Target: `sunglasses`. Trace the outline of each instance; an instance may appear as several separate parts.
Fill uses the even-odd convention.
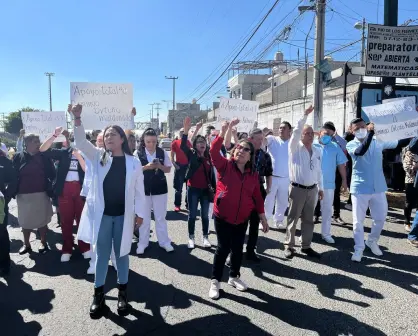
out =
[[[251,149],[247,147],[240,145],[238,145],[237,144],[236,149],[240,150],[242,149],[243,151],[248,153],[251,152]]]

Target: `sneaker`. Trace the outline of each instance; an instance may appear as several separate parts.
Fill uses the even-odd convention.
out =
[[[39,248],[38,249],[38,253],[41,254],[46,254],[50,249],[48,245],[49,244],[41,244]]]
[[[335,240],[331,237],[333,236],[322,236],[322,239],[328,243],[331,244],[335,244]]]
[[[204,237],[203,240],[203,244],[204,248],[208,248],[212,247],[212,246],[209,240],[208,241],[208,237]]]
[[[373,254],[377,256],[382,256],[383,254],[383,253],[380,249],[377,243],[378,242],[373,241],[371,242],[367,240],[366,242],[365,240],[365,245],[369,247]]]
[[[27,253],[32,253],[32,250],[30,246],[24,245],[19,249],[19,255],[23,255]]]
[[[275,227],[280,230],[286,230],[287,228],[286,224],[282,221],[275,221]]]
[[[215,300],[219,298],[220,284],[218,280],[212,278],[209,293],[209,298],[213,299]]]
[[[245,291],[249,288],[248,287],[239,277],[233,278],[230,277],[228,281],[228,284],[233,287],[234,287],[240,291]]]
[[[339,217],[334,217],[333,219],[334,223],[342,225],[346,224],[344,220],[343,220]]]
[[[61,258],[61,262],[68,262],[70,260],[71,256],[71,254],[62,254]]]
[[[286,248],[284,252],[285,258],[289,259],[293,258],[294,254],[295,254],[295,250],[292,248]]]
[[[189,238],[188,243],[188,248],[190,249],[194,249],[195,247],[195,242],[193,238]]]
[[[89,251],[82,253],[84,259],[91,259],[91,252]]]
[[[351,260],[355,262],[361,262],[362,257],[363,255],[363,251],[361,250],[355,250],[352,256]]]
[[[143,255],[146,248],[147,247],[144,247],[140,246],[142,247],[137,247],[136,253],[138,254],[136,255]]]
[[[409,233],[411,230],[411,224],[404,224],[404,227],[405,231]]]
[[[345,207],[346,210],[352,211],[352,205],[350,204],[346,204]]]
[[[181,208],[177,206],[174,208],[175,213],[176,212],[181,212]]]
[[[418,248],[418,240],[411,240],[407,239],[409,244],[410,244],[415,247]]]
[[[174,248],[171,244],[171,243],[163,247],[161,247],[167,251],[165,252],[173,252],[174,250]]]

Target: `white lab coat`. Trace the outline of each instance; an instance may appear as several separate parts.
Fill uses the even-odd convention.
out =
[[[78,231],[77,239],[93,244],[94,250],[96,245],[104,210],[103,182],[110,169],[112,163],[112,159],[111,155],[107,155],[104,166],[99,163],[104,150],[94,147],[91,143],[86,140],[84,127],[82,125],[78,127],[74,127],[74,134],[76,146],[86,157],[91,162],[92,174],[92,178],[90,188],[82,214]],[[144,180],[142,166],[138,158],[129,155],[125,155],[126,163],[125,205],[124,223],[120,253],[120,257],[130,254],[132,241],[134,220],[134,213],[139,217],[144,218],[145,206]]]

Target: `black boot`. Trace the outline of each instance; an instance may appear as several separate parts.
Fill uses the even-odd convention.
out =
[[[101,313],[102,313],[105,306],[104,287],[105,286],[100,286],[102,287],[95,288],[94,293],[93,301],[90,307],[90,316],[94,318],[95,318],[99,317]]]
[[[118,284],[119,293],[118,294],[118,301],[117,306],[118,314],[123,316],[128,314],[131,307],[128,303],[127,292],[127,284]]]

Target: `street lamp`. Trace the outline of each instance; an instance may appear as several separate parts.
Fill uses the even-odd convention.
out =
[[[361,65],[362,67],[365,66],[365,58],[366,44],[365,46],[366,38],[366,32],[367,26],[365,18],[364,17],[362,22],[359,22],[361,21],[355,23],[354,26],[355,29],[363,31],[362,32],[362,40],[361,59]]]

